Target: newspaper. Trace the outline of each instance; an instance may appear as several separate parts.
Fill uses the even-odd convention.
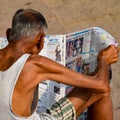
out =
[[[42,51],[39,54],[47,57],[68,68],[87,75],[95,71],[97,64],[97,56],[100,50],[105,48],[109,46],[109,45],[113,45],[117,46],[118,43],[116,41],[109,33],[102,29],[97,27],[93,27],[84,30],[67,34],[59,35],[47,35],[45,38],[44,47]],[[37,111],[40,112],[45,112],[47,108],[48,108],[57,101],[61,98],[68,94],[73,88],[74,87],[66,85],[56,82],[54,82],[47,80],[39,84],[39,95]],[[6,38],[1,37],[0,40],[0,49],[2,49],[8,45],[9,44]],[[86,109],[78,119],[79,120],[85,120],[87,116],[87,111]],[[112,71],[110,65],[108,69],[109,71],[109,78],[111,81],[112,75]]]
[[[45,41],[44,47],[40,54],[41,55],[45,56],[65,66],[68,68],[87,75],[95,71],[97,64],[97,56],[100,50],[101,50],[113,44],[113,45],[117,46],[118,43],[116,41],[109,33],[102,29],[97,27],[93,27],[84,30],[67,34],[61,35],[50,35],[46,36]],[[42,98],[42,96],[46,95],[48,100],[45,102],[49,104],[45,104],[41,102],[38,106],[39,110],[43,112],[43,108],[48,108],[58,100],[68,94],[73,88],[74,87],[58,83],[57,82],[47,81],[47,88],[43,87],[45,83],[41,83],[39,88],[40,96],[40,100],[44,100]],[[78,120],[85,120],[87,116],[87,111],[86,109],[79,118]],[[109,78],[111,81],[112,75],[112,73],[110,65],[108,69],[109,71]],[[47,91],[43,93],[41,96],[42,91]]]

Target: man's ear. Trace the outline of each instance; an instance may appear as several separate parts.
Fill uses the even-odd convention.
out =
[[[8,28],[6,31],[6,36],[8,41],[9,41],[10,31],[11,33],[11,28]]]
[[[36,47],[41,50],[43,48],[44,42],[45,34],[39,34],[37,38],[38,38],[36,43]]]

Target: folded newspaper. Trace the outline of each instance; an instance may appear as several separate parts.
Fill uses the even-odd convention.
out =
[[[45,39],[44,46],[43,50],[39,53],[39,54],[47,57],[59,63],[68,68],[87,75],[95,71],[97,64],[97,56],[99,51],[109,46],[109,45],[113,45],[117,46],[118,43],[116,41],[109,33],[102,29],[97,27],[93,27],[84,30],[67,34],[59,35],[47,35]],[[56,102],[58,100],[66,95],[71,91],[73,87],[59,83],[55,82],[52,82],[48,80],[46,80],[39,85],[39,95],[38,106],[37,111],[42,112],[46,111],[46,109]],[[0,40],[0,49],[2,49],[8,45],[9,44],[6,38],[5,37],[1,37]],[[77,119],[80,120],[86,120],[87,113],[86,111]],[[108,68],[109,72],[109,78],[111,81],[112,76],[112,72],[111,67]]]

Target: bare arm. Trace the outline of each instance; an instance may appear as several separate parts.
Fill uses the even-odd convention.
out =
[[[96,89],[101,89],[103,84],[102,83],[101,81],[96,80],[96,78],[92,76],[87,76],[80,73],[78,73],[63,66],[56,63],[55,62],[43,57],[42,58],[44,62],[42,65],[42,67],[44,71],[41,75],[41,72],[39,75],[41,76],[39,77],[44,76],[44,79],[49,80],[55,81],[66,84],[71,85],[77,87],[89,88]]]
[[[115,47],[110,47],[112,48],[108,48],[100,53],[98,59],[98,68],[97,72],[95,76],[87,76],[76,72],[71,70],[47,58],[43,57],[37,58],[40,59],[36,61],[40,61],[42,62],[37,62],[36,65],[39,70],[38,71],[38,76],[42,77],[45,80],[50,80],[55,81],[66,84],[78,87],[88,88],[97,90],[102,92],[103,90],[103,93],[105,89],[104,85],[105,81],[101,79],[107,79],[107,75],[108,73],[107,68],[109,63],[110,64],[116,62],[118,58],[117,53],[117,51]]]

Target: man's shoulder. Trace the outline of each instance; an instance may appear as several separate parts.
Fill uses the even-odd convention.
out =
[[[27,61],[28,65],[30,62],[30,64],[43,65],[47,62],[51,60],[43,56],[35,54],[31,54],[33,55],[30,55]]]
[[[29,57],[28,61],[31,62],[39,62],[45,60],[46,59],[48,59],[43,56],[35,54],[31,54]]]
[[[46,57],[39,55],[33,54],[35,55],[30,55],[29,59],[27,61],[28,64],[31,65],[36,65],[34,66],[45,68],[49,66],[50,65],[54,65],[52,66],[57,65],[55,64],[57,63],[52,60]]]

